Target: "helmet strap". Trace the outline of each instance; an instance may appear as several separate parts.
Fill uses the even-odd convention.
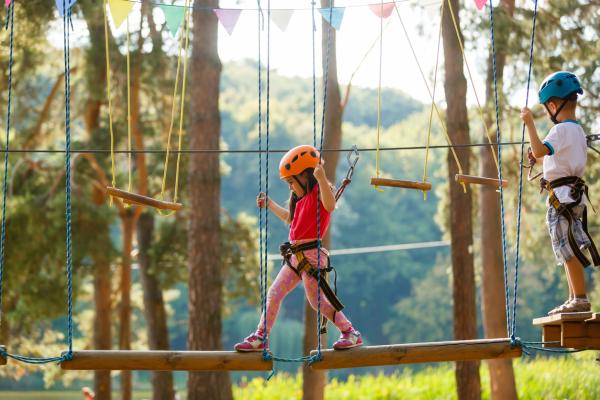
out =
[[[559,124],[557,123],[561,122],[557,120],[557,115],[561,112],[565,105],[569,102],[569,97],[565,99],[564,98],[562,103],[558,108],[555,113],[552,113],[547,104],[548,103],[544,103],[544,105],[550,116],[551,121],[555,124]]]
[[[302,183],[298,178],[297,175],[293,175],[294,180],[303,188],[305,196],[307,193],[308,195],[308,189],[307,185]]]

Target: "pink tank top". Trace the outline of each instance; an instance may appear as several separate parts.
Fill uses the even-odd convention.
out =
[[[326,211],[321,201],[318,200],[319,188],[317,184],[308,195],[306,195],[297,202],[292,223],[290,228],[289,237],[290,242],[307,239],[317,239],[317,202],[319,203],[320,211],[319,209],[320,223],[319,238],[323,238],[327,231],[330,220],[330,213]]]

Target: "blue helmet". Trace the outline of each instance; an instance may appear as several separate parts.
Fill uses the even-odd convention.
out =
[[[574,93],[583,94],[583,92],[579,80],[575,74],[565,71],[560,71],[551,74],[544,79],[540,86],[538,94],[540,103],[543,104],[547,102],[550,98],[555,97],[565,99]]]

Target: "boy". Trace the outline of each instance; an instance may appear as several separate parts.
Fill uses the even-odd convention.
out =
[[[554,125],[543,142],[539,139],[531,111],[525,106],[521,112],[521,117],[527,128],[531,144],[528,156],[532,162],[543,157],[543,178],[540,185],[549,192],[548,201],[547,222],[553,249],[557,261],[564,266],[569,288],[569,298],[562,304],[549,311],[548,315],[571,312],[585,312],[591,309],[586,293],[584,270],[590,263],[582,252],[583,249],[589,249],[595,265],[600,265],[600,257],[587,231],[586,222],[586,201],[587,187],[583,179],[587,157],[587,146],[586,135],[576,119],[577,95],[583,93],[579,80],[572,72],[560,71],[548,76],[542,83],[539,90],[539,102],[544,105]]]

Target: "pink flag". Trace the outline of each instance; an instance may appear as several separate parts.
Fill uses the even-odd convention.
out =
[[[483,8],[487,2],[486,0],[475,0],[476,5],[479,10],[483,9]]]
[[[393,3],[373,4],[369,4],[369,7],[371,10],[377,17],[382,18],[388,18],[391,14],[394,9],[395,5],[394,1]]]
[[[229,35],[231,35],[241,13],[241,9],[213,9],[214,12],[223,26],[225,28]]]
[[[5,0],[5,7],[6,7],[8,8],[12,2],[12,0]]]

